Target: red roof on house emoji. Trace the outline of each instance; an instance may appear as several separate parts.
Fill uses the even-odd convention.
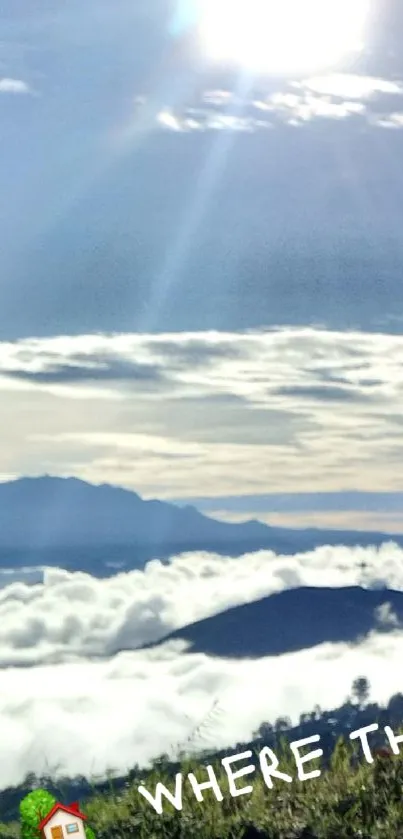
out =
[[[42,831],[43,829],[56,812],[60,810],[74,816],[78,816],[81,820],[86,820],[87,816],[80,812],[79,806],[79,802],[73,802],[69,805],[65,805],[58,803],[55,804],[45,818],[41,822],[37,830]]]

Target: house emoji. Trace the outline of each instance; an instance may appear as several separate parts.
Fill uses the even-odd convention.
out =
[[[84,824],[86,816],[80,812],[78,802],[74,802],[67,806],[59,803],[54,805],[46,817],[39,823],[39,831],[41,839],[81,839],[86,839]]]

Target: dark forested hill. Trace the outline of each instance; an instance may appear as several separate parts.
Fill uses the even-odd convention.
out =
[[[357,642],[374,630],[387,632],[403,626],[403,592],[384,589],[366,589],[358,587],[335,588],[303,587],[277,593],[254,602],[243,604],[174,631],[163,640],[182,639],[188,642],[190,651],[219,656],[240,658],[279,655],[312,647],[322,643]]]

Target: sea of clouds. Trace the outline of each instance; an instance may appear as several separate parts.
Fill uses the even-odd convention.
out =
[[[144,571],[132,571],[104,580],[62,570],[45,569],[41,582],[35,569],[25,582],[20,570],[17,579],[2,574],[0,597],[0,725],[2,749],[0,787],[20,782],[28,771],[58,770],[70,774],[101,775],[108,770],[122,771],[137,763],[142,764],[184,742],[215,705],[213,716],[201,735],[200,746],[232,745],[250,736],[262,720],[287,715],[294,719],[317,703],[331,709],[345,700],[355,676],[363,674],[371,680],[373,700],[382,701],[403,687],[399,664],[403,653],[403,633],[398,629],[386,635],[373,634],[357,646],[325,644],[306,651],[252,661],[221,660],[202,654],[186,654],[182,642],[172,642],[150,650],[134,650],[143,643],[157,640],[174,629],[237,604],[300,585],[341,586],[355,584],[403,589],[403,550],[390,542],[379,549],[323,546],[312,552],[283,557],[264,550],[235,559],[202,553],[177,556],[166,567],[158,561],[149,562]]]

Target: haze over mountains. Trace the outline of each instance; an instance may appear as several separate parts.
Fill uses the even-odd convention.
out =
[[[105,484],[97,486],[77,479],[44,476],[36,478],[22,478],[0,484],[0,568],[55,566],[74,571],[83,571],[98,577],[110,576],[121,570],[143,568],[151,558],[165,559],[189,551],[203,551],[236,557],[262,549],[271,550],[278,554],[291,555],[297,552],[313,550],[321,545],[378,546],[391,541],[403,547],[403,534],[396,535],[338,530],[302,529],[298,530],[270,526],[254,520],[238,523],[226,522],[207,517],[191,506],[181,506],[156,500],[143,500],[136,492]]]
[[[135,492],[107,485],[96,486],[75,478],[60,478],[45,476],[37,478],[23,478],[0,485],[0,544],[4,547],[35,547],[101,545],[144,544],[161,545],[175,543],[201,543],[212,540],[229,542],[245,538],[255,541],[268,536],[269,528],[257,522],[250,522],[240,525],[229,524],[205,517],[193,507],[182,508],[156,500],[143,500]]]
[[[0,484],[0,548],[29,548],[34,549],[93,546],[149,545],[156,547],[181,546],[185,549],[205,546],[210,548],[213,543],[227,547],[232,544],[244,548],[247,542],[250,549],[262,546],[294,551],[301,548],[301,540],[304,547],[312,548],[325,542],[331,544],[379,544],[388,539],[403,545],[403,535],[389,536],[348,531],[322,531],[313,529],[295,530],[271,527],[255,520],[238,523],[229,523],[207,517],[191,506],[181,506],[156,500],[143,500],[136,492],[105,484],[97,486],[75,478],[44,477],[22,478]]]

